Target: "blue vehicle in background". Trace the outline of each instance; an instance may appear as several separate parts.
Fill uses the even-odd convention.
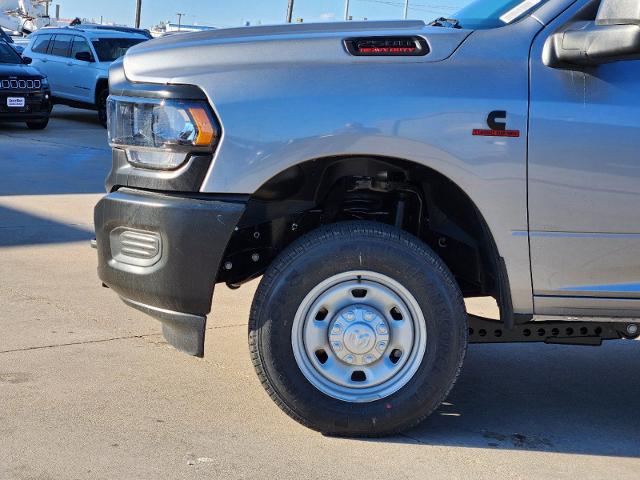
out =
[[[21,45],[16,44],[14,40],[10,35],[5,32],[3,28],[0,27],[0,41],[3,41],[10,45],[10,46],[14,48],[15,51],[21,55],[24,51],[24,47]]]

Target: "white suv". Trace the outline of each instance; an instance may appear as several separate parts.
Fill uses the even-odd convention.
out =
[[[89,26],[83,25],[78,27],[46,28],[39,30],[30,36],[29,44],[22,55],[32,59],[32,64],[49,77],[54,103],[97,110],[100,121],[106,127],[106,100],[108,96],[108,70],[111,63],[126,53],[129,48],[148,39],[143,30],[120,28],[109,29],[102,26]]]

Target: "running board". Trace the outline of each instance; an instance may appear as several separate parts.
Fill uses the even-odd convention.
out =
[[[600,346],[603,340],[632,339],[640,337],[640,324],[628,322],[609,322],[577,321],[573,322],[561,321],[539,321],[516,325],[507,330],[502,322],[468,314],[469,324],[469,343],[504,343],[527,342],[543,342],[549,344]]]

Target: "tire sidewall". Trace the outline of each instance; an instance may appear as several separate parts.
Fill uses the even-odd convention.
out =
[[[304,241],[294,246],[283,264],[278,265],[279,271],[265,277],[272,278],[264,295],[264,303],[257,313],[258,348],[262,356],[262,365],[272,386],[285,404],[314,428],[327,433],[356,432],[362,433],[395,431],[422,418],[435,409],[444,398],[457,375],[466,345],[466,317],[459,293],[449,272],[433,253],[418,240],[404,235],[398,237],[374,235],[365,235],[360,239],[334,237],[315,242],[311,248],[304,247]],[[317,284],[337,274],[354,270],[368,270],[388,276],[402,284],[415,298],[422,311],[427,330],[426,351],[414,376],[398,391],[380,400],[363,403],[350,403],[327,396],[314,387],[302,373],[295,360],[292,344],[292,327],[297,310],[305,297]]]

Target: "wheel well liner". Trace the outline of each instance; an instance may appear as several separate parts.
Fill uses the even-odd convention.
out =
[[[97,105],[99,93],[100,94],[106,87],[108,90],[109,86],[108,79],[104,78],[102,78],[97,80],[94,95],[94,100]]]
[[[396,158],[373,156],[323,157],[297,164],[279,173],[266,182],[252,195],[225,256],[234,259],[239,266],[234,273],[221,271],[219,280],[232,284],[239,284],[261,274],[278,252],[301,235],[321,225],[349,219],[368,219],[393,224],[417,236],[434,249],[452,271],[466,296],[493,295],[498,302],[502,319],[508,327],[514,322],[509,285],[506,269],[485,219],[471,198],[454,182],[436,170],[414,162]],[[253,257],[253,261],[237,261],[240,256]]]

